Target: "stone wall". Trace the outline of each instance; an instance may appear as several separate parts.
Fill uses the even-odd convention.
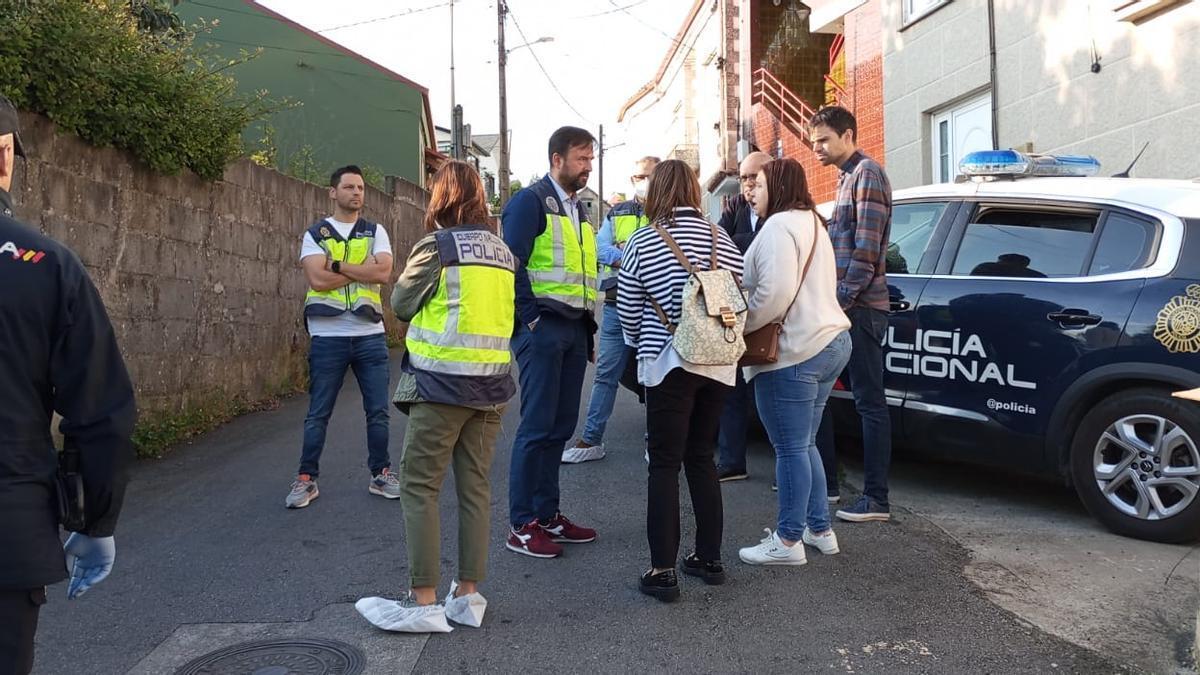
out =
[[[301,235],[310,224],[327,215],[331,206],[327,188],[300,181],[244,160],[229,166],[223,180],[209,183],[190,174],[164,176],[155,173],[124,152],[92,147],[73,135],[57,132],[54,123],[37,115],[21,114],[22,139],[31,158],[19,163],[13,193],[19,218],[71,247],[82,259],[105,301],[133,380],[142,413],[173,413],[220,398],[254,401],[299,386],[306,372],[307,335],[302,322],[302,301],[307,287],[298,260]],[[408,182],[394,181],[394,196],[368,187],[364,216],[386,226],[391,236],[398,271],[421,231],[427,193]],[[385,305],[391,288],[384,288]]]

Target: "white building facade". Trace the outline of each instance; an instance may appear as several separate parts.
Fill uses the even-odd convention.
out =
[[[954,180],[960,158],[972,150],[1009,147],[1044,153],[1090,154],[1100,159],[1105,175],[1123,171],[1148,141],[1147,149],[1132,173],[1140,178],[1200,178],[1200,2],[1176,0],[883,0],[885,150],[887,171],[895,188]]]

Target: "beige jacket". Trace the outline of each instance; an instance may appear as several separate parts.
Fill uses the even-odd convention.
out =
[[[818,221],[815,230],[816,250],[806,279],[800,287],[800,275],[814,244],[814,223],[816,216],[810,211],[793,210],[772,215],[763,225],[745,255],[745,270],[743,284],[747,292],[749,309],[745,331],[749,333],[772,322],[783,321],[778,361],[773,364],[743,368],[747,382],[759,373],[782,368],[804,362],[819,353],[840,333],[850,328],[850,322],[840,307],[837,297],[837,276],[834,250],[827,232]]]

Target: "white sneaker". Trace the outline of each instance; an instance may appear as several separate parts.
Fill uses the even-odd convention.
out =
[[[802,540],[804,544],[815,547],[822,553],[826,555],[833,555],[839,553],[838,539],[831,528],[821,535],[817,535],[812,532],[810,528],[806,527],[803,532],[802,536]]]
[[[795,566],[804,565],[807,561],[804,546],[799,542],[790,547],[783,544],[777,533],[765,528],[768,535],[756,546],[739,549],[739,557],[743,562],[756,565],[788,565]]]
[[[476,628],[480,627],[487,605],[487,599],[477,592],[455,598],[455,593],[458,587],[457,581],[452,581],[449,592],[445,601],[445,614],[448,619],[462,625]]]
[[[605,455],[604,443],[589,447],[571,446],[565,450],[561,460],[562,463],[572,464],[603,459]]]
[[[429,605],[418,605],[413,601],[411,595],[401,600],[390,600],[379,597],[362,598],[355,603],[356,610],[373,625],[387,631],[420,633],[449,632],[453,630],[447,622],[446,607],[440,603]]]

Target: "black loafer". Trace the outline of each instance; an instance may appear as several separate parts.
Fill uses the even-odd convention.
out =
[[[744,469],[738,469],[722,466],[717,466],[718,482],[729,482],[733,481],[744,480],[748,478],[748,472]]]
[[[726,581],[726,574],[721,561],[704,561],[700,559],[693,553],[682,560],[682,571],[686,574],[701,578],[707,585],[720,585]]]
[[[655,574],[651,570],[644,573],[640,576],[639,585],[641,592],[654,597],[663,602],[672,602],[679,598],[680,591],[676,574],[674,570],[668,570]]]

